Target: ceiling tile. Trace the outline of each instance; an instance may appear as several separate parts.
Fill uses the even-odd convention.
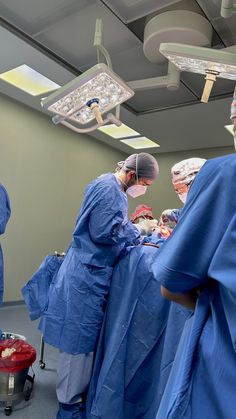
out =
[[[200,98],[202,95],[203,90],[205,82],[205,79],[203,75],[186,72],[185,72],[181,74],[181,79],[186,85],[188,87]],[[211,98],[221,95],[230,94],[234,95],[233,94],[234,89],[235,85],[235,81],[219,78],[218,77],[216,81],[214,84],[213,89],[211,94]]]
[[[164,109],[178,105],[190,102],[197,101],[196,97],[182,84],[181,84],[179,89],[175,91],[170,91],[166,88],[153,89],[140,92],[136,92],[133,98],[127,102],[135,111],[139,112],[146,111],[154,109],[160,109],[160,110]]]
[[[39,0],[0,0],[1,16],[28,34],[33,34],[38,32],[67,16],[72,14],[76,11],[78,12],[88,5],[86,0]],[[96,3],[96,0],[89,0],[91,5],[92,2]]]
[[[140,18],[156,11],[160,10],[165,7],[179,2],[181,0],[158,0],[160,1],[154,0],[104,0],[105,5],[106,4],[117,14],[126,22],[130,22]]]
[[[104,29],[104,45],[111,55],[120,51],[124,51],[138,46],[141,44],[137,37],[116,17],[101,3],[92,1],[82,12],[75,13],[56,23],[47,30],[36,37],[36,39],[61,56],[65,59],[70,61],[75,66],[80,67],[96,60],[96,51],[93,45],[96,18],[102,18]]]

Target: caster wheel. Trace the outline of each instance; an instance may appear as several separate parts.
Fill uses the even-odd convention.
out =
[[[46,364],[44,362],[40,362],[39,365],[41,369],[45,369]]]
[[[6,416],[10,416],[12,412],[12,408],[11,407],[7,407],[4,409],[5,413]]]

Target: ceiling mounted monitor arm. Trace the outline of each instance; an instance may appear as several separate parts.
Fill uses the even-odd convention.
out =
[[[166,76],[162,76],[145,79],[131,81],[127,82],[130,88],[134,90],[135,91],[139,91],[152,89],[157,88],[166,88],[170,90],[176,90],[179,88],[180,82],[180,71],[175,65],[170,62],[169,61],[168,68],[168,72]]]
[[[234,12],[235,14],[236,12],[236,5],[235,0],[222,0],[221,7],[221,12],[220,12],[222,17],[224,18],[228,18],[232,16]]]

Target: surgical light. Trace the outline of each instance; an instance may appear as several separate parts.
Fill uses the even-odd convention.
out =
[[[217,77],[233,80],[236,80],[236,54],[232,52],[228,52],[227,49],[223,50],[218,50],[207,48],[175,43],[162,43],[160,46],[160,52],[181,71],[185,71],[203,74],[206,76],[206,83],[202,98],[202,102],[207,102],[209,97],[212,86]]]
[[[83,125],[87,124],[96,118],[100,126],[103,122],[99,115],[106,113],[132,97],[134,93],[132,89],[116,74],[105,64],[99,63],[56,91],[51,95],[42,101],[42,106],[52,112],[62,117],[61,120],[64,118],[77,122]],[[99,109],[99,113],[95,112],[98,107]]]

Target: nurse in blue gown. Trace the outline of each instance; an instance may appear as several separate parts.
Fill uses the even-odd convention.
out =
[[[8,194],[5,188],[0,183],[0,235],[4,234],[6,227],[7,224],[11,214],[10,202]],[[0,304],[1,306],[3,300],[4,282],[4,271],[3,254],[2,249],[0,243]]]
[[[57,417],[59,419],[80,418],[84,417],[82,398],[87,389],[91,374],[94,354],[103,319],[113,267],[122,250],[128,245],[139,243],[141,230],[128,221],[128,206],[126,192],[133,197],[143,194],[156,178],[158,174],[158,165],[154,157],[147,153],[130,155],[125,161],[119,164],[119,171],[115,174],[109,173],[101,176],[86,187],[84,199],[77,219],[72,241],[57,275],[53,279],[49,290],[48,307],[41,319],[39,327],[43,334],[45,342],[55,346],[60,350],[58,370],[57,396],[60,403],[60,407]],[[147,232],[152,227],[150,222],[141,227]]]
[[[162,294],[167,298],[189,307],[195,308],[194,314],[186,323],[167,385],[157,414],[155,419],[235,419],[236,403],[235,393],[236,377],[236,260],[235,256],[236,242],[236,155],[230,155],[207,161],[196,177],[187,196],[187,200],[174,233],[164,245],[152,268],[153,274],[162,284]]]

